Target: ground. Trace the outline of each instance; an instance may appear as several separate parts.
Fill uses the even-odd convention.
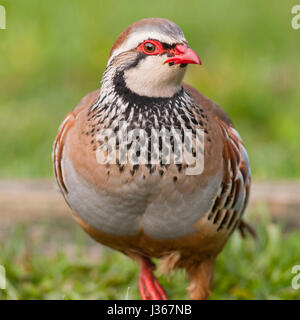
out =
[[[8,222],[2,223],[0,229],[0,264],[5,265],[7,280],[7,290],[0,290],[0,299],[140,299],[137,286],[138,267],[130,260],[121,254],[106,248],[90,239],[76,224],[72,218],[39,218],[35,217],[24,222]],[[254,213],[252,219],[258,234],[257,242],[250,238],[243,240],[237,232],[233,236],[217,260],[214,289],[210,299],[299,299],[300,291],[293,289],[291,284],[293,276],[291,270],[294,265],[300,264],[300,255],[299,250],[300,236],[298,231],[283,232],[283,227],[270,221],[267,214],[257,220]],[[186,291],[187,283],[184,273],[180,271],[168,277],[160,275],[159,280],[165,287],[170,299],[187,299]]]

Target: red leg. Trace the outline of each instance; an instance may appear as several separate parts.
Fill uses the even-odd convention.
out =
[[[141,269],[138,281],[140,290],[141,296],[143,300],[167,300],[167,297],[164,291],[164,290],[158,282],[153,273],[154,266],[151,261],[147,258],[143,258],[141,262]]]

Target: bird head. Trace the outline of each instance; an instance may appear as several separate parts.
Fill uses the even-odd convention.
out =
[[[137,95],[149,97],[171,97],[181,89],[181,85],[186,69],[187,64],[201,64],[200,57],[189,47],[181,29],[173,22],[165,19],[155,18],[149,18],[135,22],[123,31],[112,47],[107,69],[115,77],[119,77],[126,88]]]

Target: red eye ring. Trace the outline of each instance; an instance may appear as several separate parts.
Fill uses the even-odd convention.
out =
[[[157,55],[162,53],[166,51],[163,47],[161,43],[159,41],[151,40],[146,40],[138,46],[137,49],[145,54],[150,55]]]

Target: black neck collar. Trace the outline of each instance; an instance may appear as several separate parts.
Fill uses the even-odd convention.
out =
[[[171,97],[154,97],[142,96],[135,93],[129,89],[126,85],[124,78],[124,71],[120,71],[114,76],[113,81],[114,88],[117,95],[123,99],[124,103],[128,103],[130,105],[134,105],[142,107],[146,106],[151,108],[151,106],[162,106],[166,105],[170,103],[170,101],[175,101],[182,97],[185,91],[183,87]]]

